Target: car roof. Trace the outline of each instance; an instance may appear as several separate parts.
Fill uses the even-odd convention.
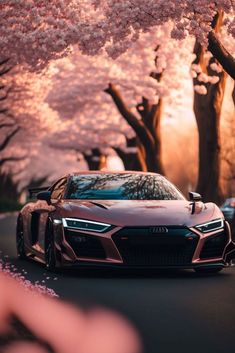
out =
[[[93,171],[89,171],[85,170],[87,171],[83,171],[71,173],[67,175],[69,177],[83,175],[101,174],[99,175],[108,174],[135,174],[150,175],[154,175],[163,176],[157,173],[150,172],[134,171],[108,171],[104,170],[100,171],[95,170]]]

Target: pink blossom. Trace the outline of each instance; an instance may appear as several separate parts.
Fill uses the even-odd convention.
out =
[[[235,37],[235,21],[234,17],[235,5],[234,1],[226,0],[221,0],[214,2],[203,0],[185,0],[181,1],[175,0],[166,1],[158,0],[95,0],[78,1],[74,0],[59,1],[55,0],[47,1],[43,0],[39,2],[35,0],[30,1],[2,0],[0,5],[1,13],[0,29],[1,33],[0,47],[1,55],[12,58],[19,63],[26,63],[35,68],[41,68],[54,59],[68,55],[70,47],[76,44],[83,53],[90,55],[98,55],[104,48],[112,58],[116,58],[127,50],[138,39],[140,32],[147,32],[171,21],[174,25],[171,33],[174,38],[181,40],[188,35],[193,35],[201,44],[206,46],[208,34],[211,30],[212,19],[219,10],[223,10],[227,16],[226,20],[227,32]]]
[[[207,90],[205,86],[203,85],[195,85],[194,88],[195,92],[196,92],[201,95],[205,95],[207,94]]]

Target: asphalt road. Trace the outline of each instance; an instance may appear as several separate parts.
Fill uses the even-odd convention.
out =
[[[143,340],[146,353],[171,353],[175,352],[186,353],[226,353],[234,351],[235,343],[235,267],[228,268],[218,275],[210,276],[199,276],[192,271],[137,273],[125,273],[105,271],[68,271],[55,275],[47,274],[42,265],[31,262],[20,261],[16,259],[15,243],[14,239],[16,216],[10,216],[0,220],[0,243],[1,257],[8,256],[4,259],[15,264],[20,271],[24,270],[26,278],[33,282],[38,281],[55,290],[61,299],[76,303],[81,306],[102,305],[113,309],[124,314],[137,328]]]

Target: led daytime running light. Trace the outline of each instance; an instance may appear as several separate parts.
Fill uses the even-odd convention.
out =
[[[66,229],[67,228],[82,230],[89,231],[99,232],[101,233],[106,231],[112,226],[109,224],[99,222],[75,218],[64,218],[62,219],[63,225]]]
[[[223,219],[219,219],[209,222],[207,222],[202,224],[196,225],[195,228],[204,233],[207,233],[221,229],[224,227],[224,223]]]

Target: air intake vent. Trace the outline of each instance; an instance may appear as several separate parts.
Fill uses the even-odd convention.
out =
[[[144,227],[132,228],[126,227],[114,234],[112,238],[120,253],[125,264],[136,266],[165,266],[186,265],[190,264],[196,247],[198,242],[198,236],[190,231],[189,229],[181,227],[162,227],[162,228],[167,228],[167,233],[165,229],[164,229],[164,233],[153,233],[154,227]],[[155,227],[156,230],[161,228],[161,227]]]
[[[222,232],[214,236],[212,236],[205,240],[205,242],[200,255],[200,258],[203,259],[211,258],[222,257],[225,245],[226,245],[227,239],[225,232]]]
[[[75,253],[77,257],[94,258],[101,259],[105,259],[106,255],[103,247],[99,239],[96,238],[96,237],[75,231],[72,231],[65,229],[65,238],[68,243],[71,247]]]

